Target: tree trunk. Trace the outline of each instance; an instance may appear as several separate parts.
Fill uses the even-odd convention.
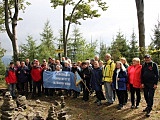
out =
[[[18,59],[18,48],[16,34],[16,29],[18,18],[18,11],[19,13],[18,4],[18,0],[14,0],[15,5],[14,3],[15,12],[13,17],[12,18],[12,13],[8,5],[8,0],[5,0],[5,25],[7,33],[12,43],[13,53],[14,62],[16,62]],[[9,24],[9,22],[10,24],[9,19],[11,19],[12,29],[12,30],[10,29]],[[9,18],[9,14],[10,12],[10,16]]]
[[[66,35],[65,33],[67,32],[65,32],[66,30],[65,26],[66,28],[65,23],[65,10],[66,4],[66,0],[64,0],[63,7],[63,42],[64,52],[64,56],[67,57],[67,42],[65,34]]]
[[[138,23],[139,33],[139,46],[140,50],[139,48],[140,52],[139,56],[141,60],[142,60],[145,53],[145,32],[144,17],[144,4],[143,0],[135,0],[136,4],[137,12]]]

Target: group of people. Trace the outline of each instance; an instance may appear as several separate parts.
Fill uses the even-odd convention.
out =
[[[128,100],[128,91],[130,91],[131,101],[131,109],[139,108],[139,104],[141,99],[141,94],[140,92],[142,88],[144,91],[144,97],[148,106],[142,111],[146,112],[146,116],[149,116],[152,109],[155,90],[157,86],[159,74],[157,64],[153,62],[150,55],[144,55],[144,63],[141,65],[139,58],[133,58],[131,65],[128,65],[126,58],[120,58],[120,60],[116,62],[113,61],[110,54],[106,54],[104,63],[100,60],[98,56],[95,56],[95,58],[90,60],[88,59],[84,62],[71,63],[71,60],[64,56],[61,61],[50,57],[47,62],[44,58],[42,64],[36,59],[31,63],[28,58],[24,61],[17,61],[15,66],[13,62],[10,62],[10,67],[7,69],[5,78],[12,96],[15,97],[15,89],[17,88],[19,94],[28,96],[28,92],[32,92],[32,97],[34,98],[36,94],[36,90],[38,90],[38,96],[42,95],[43,91],[46,96],[52,96],[57,93],[61,95],[64,94],[68,96],[73,95],[74,99],[78,97],[80,93],[76,91],[72,90],[66,90],[50,88],[43,88],[43,71],[69,71],[74,73],[76,72],[81,76],[82,80],[79,85],[80,85],[83,95],[83,100],[88,102],[89,98],[89,94],[95,92],[97,98],[95,102],[98,106],[102,105],[101,101],[106,99],[106,105],[109,106],[113,104],[117,94],[118,101],[119,103],[117,107],[118,110],[121,110]],[[103,93],[103,86],[104,84],[105,96]],[[136,93],[136,98],[135,96]]]

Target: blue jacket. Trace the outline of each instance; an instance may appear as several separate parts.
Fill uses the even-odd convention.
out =
[[[120,70],[118,77],[119,78],[120,78],[118,82],[118,90],[127,90],[127,84],[126,86],[127,82],[127,75],[126,71],[124,71]],[[117,73],[117,69],[115,69],[113,75],[113,80],[112,85],[113,89],[116,89],[116,85]]]
[[[102,69],[98,68],[96,69],[94,68],[91,73],[91,86],[93,90],[97,91],[101,91],[102,87],[102,77],[103,77],[102,73]]]

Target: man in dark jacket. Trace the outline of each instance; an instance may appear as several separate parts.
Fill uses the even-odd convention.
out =
[[[82,68],[81,77],[83,80],[83,85],[82,83],[83,87],[83,99],[84,101],[88,101],[89,100],[89,96],[90,84],[91,74],[91,70],[87,64],[86,62],[82,62]]]
[[[25,64],[28,68],[28,78],[29,88],[29,92],[32,92],[32,88],[33,84],[32,86],[32,80],[31,76],[30,72],[31,74],[31,69],[32,67],[29,59],[27,58],[25,62]]]
[[[145,112],[146,112],[146,117],[149,117],[150,115],[151,109],[152,111],[153,102],[154,94],[157,87],[159,72],[158,73],[158,68],[157,64],[152,61],[151,56],[147,54],[147,55],[144,56],[145,62],[142,67],[142,71],[141,76],[142,74],[142,86],[144,89],[144,95],[147,105],[147,107],[142,111]]]
[[[18,68],[17,71],[18,82],[19,90],[19,94],[24,95],[26,95],[27,97],[28,93],[28,68],[29,67],[25,66],[25,62],[23,60],[21,63],[21,67]]]

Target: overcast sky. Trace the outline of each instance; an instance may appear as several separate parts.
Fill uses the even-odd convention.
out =
[[[134,28],[138,40],[138,33],[137,16],[136,9],[135,0],[106,0],[109,7],[107,11],[104,12],[100,11],[101,15],[101,17],[100,18],[88,19],[86,21],[82,21],[82,25],[77,27],[81,28],[80,29],[81,33],[83,33],[84,38],[86,38],[89,42],[92,38],[93,41],[96,40],[102,41],[108,45],[109,46],[112,40],[116,35],[119,30],[125,35],[128,40],[129,40]],[[26,8],[25,13],[20,13],[19,17],[23,17],[23,21],[18,22],[17,31],[18,40],[18,44],[21,44],[26,43],[25,40],[27,36],[28,35],[32,35],[38,42],[40,38],[40,34],[43,30],[44,24],[48,19],[50,22],[55,36],[59,36],[59,30],[62,29],[62,10],[60,7],[56,10],[50,7],[51,6],[50,1],[51,0],[28,0],[32,5]],[[150,38],[153,34],[154,25],[157,24],[158,15],[160,14],[160,0],[144,0],[144,4],[145,10],[144,9],[145,19],[145,23],[146,45],[147,45],[151,42]],[[1,36],[0,41],[2,41],[2,47],[6,49],[7,49],[7,51],[6,55],[11,54],[12,54],[12,48],[11,43],[7,35],[8,34],[1,33],[0,36]]]

